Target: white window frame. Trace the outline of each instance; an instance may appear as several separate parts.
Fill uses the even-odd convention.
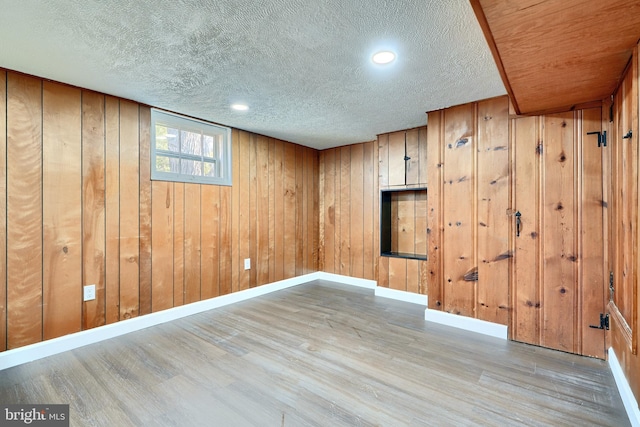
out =
[[[191,183],[210,184],[232,186],[231,129],[199,120],[151,108],[151,179],[156,180]],[[156,137],[156,123],[175,129],[217,137],[222,137],[222,141],[219,145],[219,152],[214,152],[214,157],[184,153],[179,151],[171,151],[158,148],[158,143]],[[221,171],[219,176],[196,175],[185,173],[181,170],[177,172],[157,171],[156,159],[158,155],[175,159],[180,159],[179,164],[184,160],[198,161],[202,162],[203,168],[205,163],[215,164],[217,169]],[[180,151],[182,145],[179,140],[178,145]],[[201,147],[200,153],[204,153],[204,147]]]

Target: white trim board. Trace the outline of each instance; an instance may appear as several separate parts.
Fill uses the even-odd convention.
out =
[[[181,318],[263,295],[323,278],[317,272],[309,274],[213,298],[121,321],[111,324],[67,335],[61,337],[6,351],[0,353],[0,370],[5,369],[84,346],[157,325]]]
[[[474,332],[502,339],[507,340],[507,326],[473,318],[453,314],[437,310],[427,309],[425,311],[425,320]]]
[[[428,305],[428,297],[424,295],[403,291],[382,287],[375,287],[375,296],[378,296],[397,300],[421,305],[427,307]]]
[[[324,280],[328,281],[337,282],[343,284],[366,288],[369,289],[377,289],[377,282],[373,280],[357,278],[330,273],[324,272],[317,272],[315,277],[309,280]]]
[[[614,378],[630,422],[633,427],[640,427],[640,412],[637,401],[634,396],[618,360],[612,347],[608,348],[608,362]]]

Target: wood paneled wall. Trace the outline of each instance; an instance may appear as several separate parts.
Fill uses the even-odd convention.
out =
[[[378,146],[376,142],[369,142],[323,150],[320,154],[320,271],[373,280],[377,280],[379,249],[379,212],[380,208],[378,178]]]
[[[613,300],[609,304],[611,319],[610,341],[636,399],[640,401],[640,355],[637,348],[638,334],[640,330],[640,319],[638,315],[640,304],[640,272],[639,241],[640,219],[638,215],[640,199],[638,193],[640,186],[640,154],[638,148],[640,137],[640,75],[640,57],[637,46],[634,50],[632,60],[614,96],[614,122],[610,129],[610,138],[611,154],[610,160],[611,180],[610,244],[609,249],[608,266],[615,275]],[[624,139],[630,129],[632,136]]]
[[[0,163],[8,166],[0,175],[0,350],[10,349],[117,321],[312,272],[318,270],[319,222],[319,156],[316,150],[233,129],[233,187],[150,181],[150,109],[144,105],[16,73],[0,70]],[[83,285],[96,284],[96,300],[82,302]],[[244,271],[244,258],[251,258],[251,270]],[[347,269],[353,263],[346,258]],[[366,268],[362,257],[361,270]]]
[[[509,102],[506,96],[428,113],[427,139],[428,183],[428,286],[429,308],[476,318],[506,325],[509,317],[508,278],[510,253],[509,247],[510,217],[509,212],[509,139],[508,130]]]

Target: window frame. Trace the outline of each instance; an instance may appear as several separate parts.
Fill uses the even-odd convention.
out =
[[[151,169],[151,180],[232,186],[232,161],[231,128],[169,112],[151,108],[151,141],[150,145]],[[182,144],[178,144],[180,151],[174,152],[157,148],[156,131],[156,123],[175,129],[180,133],[184,131],[217,137],[221,135],[220,153],[215,157],[204,156],[204,147],[199,148],[202,154],[199,155],[181,152]],[[212,163],[222,168],[222,175],[214,177],[202,175],[195,175],[178,172],[158,171],[156,163],[157,155],[178,159],[198,161],[204,163]],[[200,144],[204,145],[201,138]]]

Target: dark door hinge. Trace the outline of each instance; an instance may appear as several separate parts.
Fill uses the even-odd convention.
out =
[[[600,324],[598,325],[589,325],[590,328],[606,330],[609,330],[609,314],[606,314],[600,313],[599,318],[600,316]]]
[[[598,137],[598,147],[602,147],[600,146],[606,147],[607,145],[607,141],[606,136],[607,132],[605,131],[601,132],[597,131],[595,132],[587,132],[587,135],[597,135]]]

